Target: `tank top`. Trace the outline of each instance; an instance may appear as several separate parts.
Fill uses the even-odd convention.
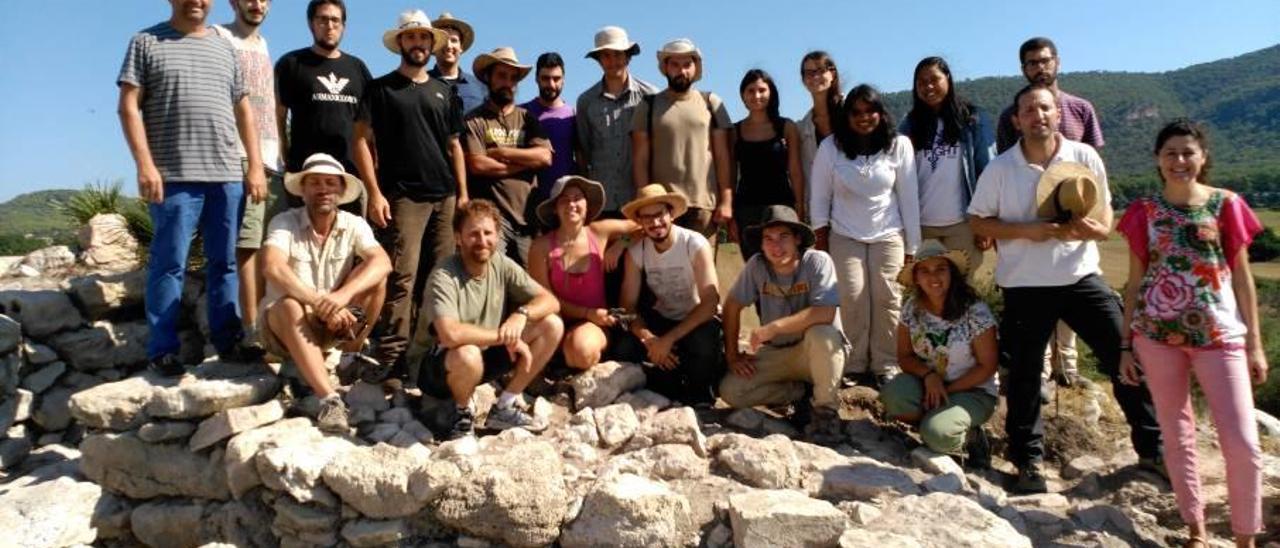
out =
[[[583,227],[588,236],[589,253],[587,270],[580,272],[567,272],[563,260],[565,253],[553,231],[545,236],[550,239],[550,251],[548,257],[548,276],[551,290],[557,297],[577,306],[589,308],[607,308],[605,293],[605,278],[603,258],[597,237],[589,227]]]
[[[741,122],[735,123],[735,132],[738,137],[735,141],[734,151],[738,164],[738,181],[734,196],[734,204],[754,206],[783,205],[795,207],[795,198],[792,191],[788,175],[788,148],[790,144],[786,141],[784,131],[786,119],[781,119],[774,124],[774,137],[763,141],[748,141],[741,138]]]

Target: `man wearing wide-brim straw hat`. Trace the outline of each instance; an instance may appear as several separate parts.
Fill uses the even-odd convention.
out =
[[[529,198],[535,185],[540,183],[537,179],[538,172],[552,164],[552,148],[536,117],[525,108],[514,104],[517,84],[528,75],[532,67],[521,63],[511,47],[500,47],[476,57],[473,63],[473,74],[488,87],[488,97],[483,105],[466,114],[465,146],[470,196],[491,200],[496,203],[502,215],[500,250],[522,266],[526,266],[529,247],[537,225]]]
[[[260,252],[266,283],[260,321],[264,348],[274,355],[290,358],[308,387],[321,399],[317,423],[326,432],[343,433],[349,431],[346,409],[330,382],[323,352],[336,346],[351,351],[358,351],[372,326],[374,315],[381,311],[391,260],[374,237],[372,229],[362,218],[338,209],[338,205],[351,202],[360,197],[362,182],[346,172],[340,162],[327,154],[317,153],[307,158],[299,172],[286,174],[284,185],[288,192],[302,198],[303,205],[276,216],[271,222],[266,240]],[[359,357],[360,363],[368,363],[370,359]]]
[[[1111,197],[1102,160],[1093,147],[1066,139],[1057,131],[1060,115],[1053,89],[1043,85],[1030,85],[1015,96],[1015,122],[1022,134],[1017,144],[991,161],[980,177],[968,211],[975,234],[999,240],[995,282],[1001,287],[1005,304],[999,340],[1002,352],[1008,356],[1007,401],[1008,458],[1020,470],[1014,489],[1019,492],[1045,492],[1046,484],[1041,467],[1044,454],[1041,391],[1045,348],[1059,320],[1065,321],[1094,351],[1102,371],[1110,375],[1114,392],[1131,430],[1131,440],[1142,466],[1155,470],[1162,469],[1160,435],[1146,387],[1123,384],[1119,377],[1119,358],[1131,343],[1121,338],[1123,317],[1118,297],[1102,278],[1096,242],[1108,238],[1112,222]],[[1048,211],[1058,218],[1044,219],[1039,215],[1045,196],[1055,196]],[[1087,170],[1074,166],[1054,167],[1067,161],[1082,164]],[[1071,211],[1069,220],[1057,214]]]
[[[456,204],[467,200],[464,154],[458,137],[464,129],[461,108],[449,83],[430,77],[425,68],[432,51],[440,51],[448,34],[432,26],[425,13],[415,9],[401,14],[396,24],[384,34],[384,46],[400,55],[399,68],[372,81],[363,98],[367,116],[356,123],[355,160],[368,195],[368,218],[387,250],[393,265],[383,309],[378,315],[380,336],[374,353],[381,366],[362,375],[368,382],[376,382],[393,370],[404,373],[395,367],[408,348],[423,287],[418,272],[424,276],[437,261],[454,253],[452,218]],[[376,146],[377,165],[370,150]]]
[[[719,300],[719,291],[710,243],[701,234],[674,224],[674,219],[687,210],[687,200],[681,193],[664,184],[650,184],[639,189],[634,200],[623,206],[622,211],[626,217],[640,225],[646,237],[627,248],[620,304],[626,311],[638,315],[628,326],[631,335],[620,340],[619,353],[627,359],[646,362],[647,387],[665,396],[687,404],[714,403],[716,386],[723,375],[724,365],[720,344],[721,325],[716,316]],[[653,304],[641,305],[642,288]]]
[[[602,183],[606,189],[605,217],[619,218],[621,206],[631,199],[636,188],[633,182],[630,125],[636,106],[647,96],[659,92],[657,87],[629,73],[629,61],[642,50],[638,43],[631,41],[623,27],[605,26],[595,33],[593,47],[585,54],[599,64],[604,77],[577,97],[575,122],[581,149],[580,164],[584,164],[587,176]]]
[[[813,248],[816,239],[813,231],[789,206],[773,205],[764,210],[760,224],[745,228],[743,238],[762,250],[750,257],[729,292],[724,305],[724,348],[729,371],[720,384],[720,397],[737,409],[761,405],[795,405],[794,421],[812,437],[824,441],[839,439],[838,390],[846,355],[845,337],[835,323],[839,298],[834,260],[827,253]],[[739,351],[740,313],[748,306],[755,306],[761,325],[750,333],[748,354]],[[806,385],[812,385],[812,403],[806,396]]]
[[[645,99],[636,109],[632,121],[633,180],[638,187],[654,180],[668,182],[688,196],[690,211],[677,223],[708,236],[714,235],[717,225],[728,223],[732,218],[732,200],[731,163],[728,134],[733,125],[721,99],[713,93],[696,90],[693,86],[703,75],[703,58],[701,52],[690,39],[680,38],[667,43],[656,53],[660,69],[667,78],[668,86],[663,92]]]
[[[481,105],[484,101],[488,90],[474,75],[466,73],[462,68],[461,55],[472,48],[475,38],[475,33],[472,26],[464,20],[456,18],[450,12],[445,12],[432,22],[433,26],[444,31],[448,36],[443,47],[436,53],[436,64],[428,73],[434,78],[442,79],[453,85],[463,104],[463,114]]]

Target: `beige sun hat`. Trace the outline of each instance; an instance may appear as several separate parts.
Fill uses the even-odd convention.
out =
[[[594,40],[594,48],[587,53],[585,57],[595,58],[598,53],[603,50],[608,50],[623,51],[633,56],[640,52],[640,45],[630,40],[625,29],[617,26],[604,26],[595,33]]]
[[[342,164],[329,154],[321,153],[315,153],[305,159],[301,171],[294,173],[287,173],[284,178],[284,187],[289,193],[302,197],[302,183],[307,175],[312,174],[337,175],[344,179],[345,184],[343,193],[338,199],[338,204],[345,204],[357,200],[363,191],[363,184],[360,179],[346,172]]]
[[[664,44],[660,50],[656,53],[658,61],[659,73],[665,75],[664,67],[666,59],[673,56],[686,55],[693,57],[695,64],[695,74],[692,80],[696,82],[701,79],[703,70],[703,64],[701,52],[691,40],[687,38],[679,38]]]
[[[635,217],[638,210],[653,204],[667,204],[671,209],[672,218],[680,217],[688,210],[688,199],[681,193],[665,184],[659,183],[654,183],[645,186],[637,191],[635,199],[622,206],[621,211],[626,218],[634,222],[638,222]]]
[[[1095,173],[1086,165],[1075,162],[1058,162],[1049,166],[1040,177],[1036,189],[1037,218],[1059,222],[1086,217],[1102,222],[1105,205],[1101,199],[1102,192]]]
[[[483,83],[487,83],[487,69],[495,63],[501,63],[518,69],[518,80],[524,79],[532,69],[530,65],[520,64],[513,48],[504,46],[495,49],[491,52],[478,55],[473,62],[472,73]]]
[[[909,288],[914,285],[914,272],[916,266],[929,259],[941,257],[951,261],[957,268],[962,276],[967,275],[970,267],[970,259],[967,252],[960,250],[949,250],[936,240],[931,239],[925,241],[917,251],[911,264],[900,270],[897,280],[899,284]]]
[[[447,34],[444,30],[433,27],[431,21],[422,10],[410,10],[400,13],[396,26],[383,34],[383,45],[392,52],[399,54],[401,50],[398,43],[398,36],[405,31],[422,29],[430,31],[433,37],[432,44],[432,54],[436,53],[443,48],[448,38]]]
[[[537,206],[536,213],[540,221],[547,226],[553,225],[557,220],[556,209],[556,203],[560,196],[567,188],[576,187],[584,194],[587,202],[587,210],[585,219],[588,223],[596,219],[602,210],[605,199],[605,190],[601,183],[581,176],[567,175],[556,180],[549,193],[549,197]]]
[[[441,29],[452,29],[459,33],[461,41],[462,52],[469,50],[474,43],[475,35],[474,31],[470,24],[460,19],[455,18],[448,12],[442,12],[436,20],[432,21],[432,25],[436,28]]]

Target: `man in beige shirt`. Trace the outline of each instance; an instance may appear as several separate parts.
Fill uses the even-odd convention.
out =
[[[358,178],[346,173],[341,163],[325,153],[310,155],[301,172],[286,174],[285,190],[301,197],[305,205],[276,216],[270,224],[267,238],[261,250],[267,292],[260,308],[263,344],[270,353],[291,358],[306,383],[322,401],[317,423],[323,431],[339,433],[348,431],[347,409],[329,381],[323,352],[340,344],[347,350],[358,351],[374,322],[368,313],[376,314],[381,308],[391,267],[390,258],[375,239],[371,227],[361,218],[337,208],[358,198],[363,185]]]

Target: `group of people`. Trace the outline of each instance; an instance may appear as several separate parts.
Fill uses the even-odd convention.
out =
[[[1101,278],[1097,244],[1114,230],[1100,124],[1091,104],[1057,88],[1058,48],[1045,37],[1025,41],[1018,54],[1027,83],[996,122],[958,95],[945,59],[926,57],[914,68],[912,109],[897,125],[876,88],[862,84],[843,94],[837,64],[821,50],[803,56],[799,72],[813,106],[798,123],[780,116],[778,86],[764,70],[747,71],[738,90],[748,116],[733,123],[720,96],[694,87],[703,74],[703,54],[688,38],[669,41],[655,55],[668,87],[661,89],[630,74],[629,63],[641,50],[619,26],[601,28],[586,55],[599,63],[603,76],[571,105],[564,102],[565,63],[552,51],[526,66],[507,46],[477,56],[465,71],[460,58],[475,42],[475,30],[460,18],[405,11],[382,36],[383,45],[400,59],[397,69],[375,79],[360,59],[340,49],[348,9],[342,0],[310,0],[306,14],[314,42],[272,62],[260,31],[270,0],[229,0],[236,17],[226,25],[205,26],[212,0],[171,0],[172,17],[133,36],[119,78],[121,120],[155,228],[147,275],[148,357],[159,375],[179,376],[177,322],[189,246],[197,229],[203,236],[211,342],[223,360],[258,361],[268,354],[289,360],[321,403],[316,422],[328,432],[347,432],[348,413],[329,376],[324,353],[334,347],[350,353],[362,380],[372,383],[406,382],[455,404],[438,424],[450,439],[474,432],[473,391],[483,381],[506,382],[483,428],[545,428],[525,407],[520,394],[554,362],[583,371],[610,357],[644,363],[650,389],[689,405],[784,406],[815,440],[841,437],[837,395],[842,379],[857,378],[878,387],[888,416],[918,425],[925,445],[981,466],[990,460],[984,426],[1004,394],[1009,460],[1018,468],[1016,491],[1044,492],[1042,390],[1051,356],[1072,354],[1074,331],[1092,348],[1126,418],[1142,466],[1169,476],[1194,542],[1205,542],[1188,380],[1194,371],[1205,391],[1227,457],[1233,528],[1243,543],[1261,530],[1260,455],[1249,384],[1266,376],[1247,246],[1262,227],[1240,196],[1208,185],[1208,134],[1195,122],[1176,120],[1159,132],[1154,151],[1164,186],[1161,194],[1132,203],[1116,227],[1129,241],[1132,259],[1123,301]],[[985,251],[995,248],[1003,311],[998,318],[970,283]],[[726,293],[718,285],[715,248],[722,229],[742,247],[745,265]],[[516,85],[533,73],[539,90],[535,100],[515,105]],[[742,311],[754,306],[761,325],[742,338]],[[1073,380],[1071,367],[1060,367],[1059,383]]]

